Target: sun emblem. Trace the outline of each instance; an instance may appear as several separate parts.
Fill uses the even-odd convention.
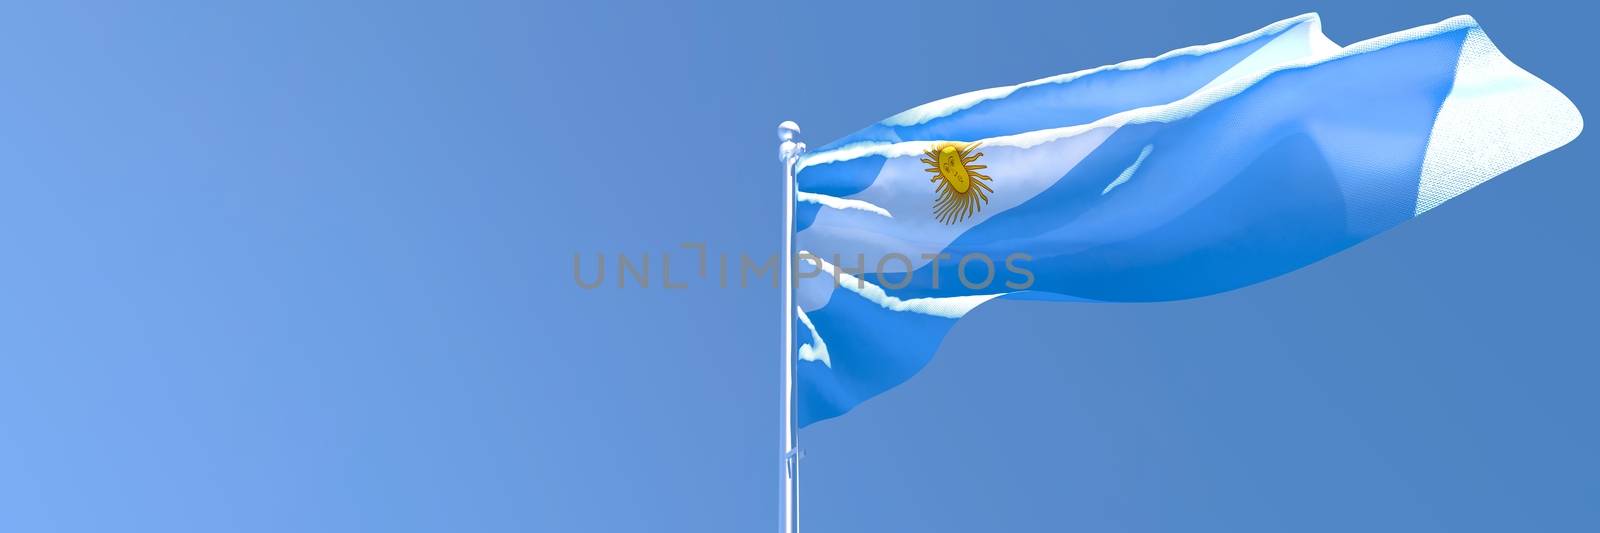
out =
[[[972,164],[982,156],[982,152],[973,152],[981,143],[952,143],[937,144],[924,152],[927,157],[920,160],[930,166],[926,171],[934,174],[929,182],[938,182],[936,190],[938,197],[934,204],[934,215],[941,223],[952,224],[959,222],[976,213],[989,201],[988,194],[995,192],[983,181],[993,181],[989,176],[976,172],[988,166]]]

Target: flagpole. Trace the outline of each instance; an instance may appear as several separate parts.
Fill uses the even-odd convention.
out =
[[[782,392],[782,429],[781,462],[782,500],[781,507],[782,533],[799,533],[799,445],[797,419],[796,362],[794,347],[795,327],[794,243],[796,178],[795,169],[799,156],[806,151],[806,145],[798,140],[799,128],[793,120],[779,124],[780,158],[784,166],[785,181],[784,190],[784,224],[782,262],[778,268],[782,271],[783,335],[782,358],[783,377]]]

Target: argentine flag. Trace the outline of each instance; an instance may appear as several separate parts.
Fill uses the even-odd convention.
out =
[[[998,298],[1102,302],[1168,301],[1209,295],[1260,282],[1316,262],[1433,208],[1499,174],[1572,141],[1583,127],[1578,110],[1560,92],[1506,59],[1472,18],[1462,16],[1341,47],[1324,36],[1315,13],[1275,23],[1234,39],[1016,85],[975,91],[912,108],[800,157],[796,163],[797,339],[798,417],[801,426],[836,416],[906,380],[925,366],[954,322],[978,306]]]

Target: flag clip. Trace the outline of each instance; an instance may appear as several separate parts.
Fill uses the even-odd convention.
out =
[[[790,478],[794,476],[798,461],[805,457],[805,453],[803,449],[795,448],[784,454],[783,459],[786,471]]]

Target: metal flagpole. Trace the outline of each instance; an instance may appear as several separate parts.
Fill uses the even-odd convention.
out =
[[[806,145],[798,140],[799,128],[793,120],[779,124],[780,158],[783,163],[785,176],[784,195],[784,229],[782,261],[778,268],[782,270],[783,336],[782,356],[783,382],[781,388],[783,396],[781,463],[782,498],[781,515],[783,533],[799,533],[799,447],[796,404],[796,362],[794,346],[795,333],[794,238],[795,219],[794,206],[796,190],[795,168],[798,158],[806,149]]]

